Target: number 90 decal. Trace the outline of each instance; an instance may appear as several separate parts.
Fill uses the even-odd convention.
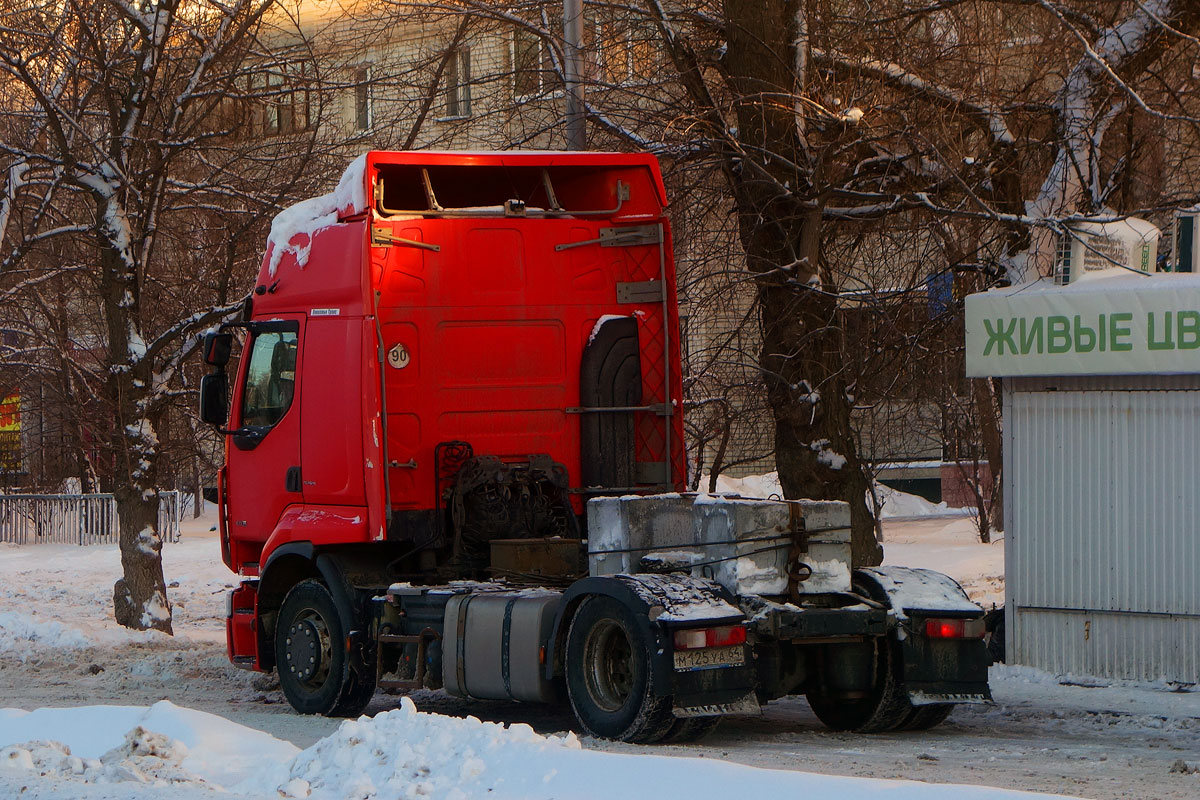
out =
[[[410,355],[408,350],[403,344],[397,343],[387,352],[387,362],[392,368],[401,369],[405,368],[410,362]]]

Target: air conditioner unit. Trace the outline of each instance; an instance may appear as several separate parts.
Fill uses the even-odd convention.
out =
[[[1096,274],[1131,270],[1147,273],[1155,271],[1159,229],[1144,219],[1131,217],[1114,221],[1098,221],[1080,220],[1069,223],[1058,238],[1054,270],[1055,284],[1066,285]]]

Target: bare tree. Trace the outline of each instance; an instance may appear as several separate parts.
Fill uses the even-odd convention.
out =
[[[167,2],[131,4],[115,0],[87,3],[71,1],[60,7],[29,5],[6,11],[0,38],[0,79],[15,102],[6,113],[6,127],[23,131],[0,146],[8,165],[3,221],[5,252],[0,270],[65,275],[51,256],[56,243],[63,243],[82,290],[67,293],[63,308],[42,308],[40,316],[72,329],[82,352],[61,370],[67,375],[66,393],[80,392],[79,380],[97,392],[98,411],[115,465],[113,489],[118,505],[123,576],[114,587],[114,615],[123,626],[171,631],[171,616],[160,560],[162,539],[157,520],[161,457],[160,426],[177,390],[183,361],[194,350],[197,332],[235,310],[241,300],[227,285],[218,287],[216,308],[207,307],[210,291],[196,292],[197,279],[211,275],[181,272],[204,217],[242,211],[259,216],[270,206],[250,192],[233,199],[237,189],[220,124],[270,1],[244,0],[227,4]],[[240,258],[232,249],[214,272],[231,266]]]
[[[1,163],[6,175],[0,200],[0,295],[10,311],[0,323],[6,375],[37,386],[47,412],[61,418],[60,433],[71,463],[42,464],[44,477],[77,474],[82,486],[113,490],[118,504],[123,577],[114,588],[115,618],[127,627],[172,630],[160,559],[162,536],[157,527],[158,489],[174,484],[198,491],[202,473],[210,473],[220,443],[194,421],[194,385],[204,366],[189,362],[205,329],[238,313],[257,273],[267,225],[279,208],[327,189],[353,155],[368,147],[414,146],[432,118],[445,116],[445,76],[468,64],[450,58],[444,49],[466,35],[465,22],[443,42],[440,30],[414,49],[425,21],[418,18],[399,31],[394,20],[352,4],[308,7],[267,0],[134,3],[105,0],[95,3],[69,2],[59,10],[30,6],[6,12],[0,27]],[[370,59],[384,46],[406,47],[405,58]],[[452,143],[453,125],[438,129]]]

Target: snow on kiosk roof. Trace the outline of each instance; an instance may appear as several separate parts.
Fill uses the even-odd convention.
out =
[[[968,376],[1151,375],[1200,373],[1200,274],[1137,274],[1125,271],[1115,271],[1060,287],[1048,279],[971,295],[966,298],[966,371]]]

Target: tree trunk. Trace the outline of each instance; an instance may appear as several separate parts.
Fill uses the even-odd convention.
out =
[[[989,464],[992,492],[990,499],[990,525],[993,530],[1000,531],[1004,529],[1002,485],[1003,463],[1003,455],[1001,431],[1001,411],[997,388],[990,379],[973,379],[972,383],[977,417],[979,421],[984,455]]]
[[[802,106],[789,100],[806,91],[805,51],[808,46],[805,6],[798,0],[764,3],[758,0],[725,0],[729,40],[724,62],[738,99],[735,109],[743,152],[729,154],[727,170],[736,205],[740,237],[750,270],[758,275],[758,295],[763,338],[759,359],[775,423],[776,461],[784,497],[841,500],[850,503],[854,566],[881,564],[882,550],[875,537],[875,520],[867,506],[868,479],[862,468],[850,424],[851,401],[845,381],[843,336],[837,316],[836,287],[820,278],[821,203],[818,190],[821,157],[808,142]]]
[[[123,575],[113,586],[114,617],[120,625],[138,630],[153,629],[173,634],[171,615],[161,561],[162,537],[158,527],[158,481],[159,443],[155,427],[161,420],[161,411],[154,411],[157,380],[139,324],[140,270],[127,236],[129,211],[121,205],[111,184],[94,190],[98,223],[97,235],[101,266],[101,294],[108,336],[109,358],[114,365],[106,385],[110,406],[115,412],[117,465],[114,493],[119,521],[119,542]]]
[[[162,537],[157,525],[159,500],[157,493],[150,493],[148,499],[136,488],[121,484],[114,493],[119,519],[119,538],[123,576],[115,582],[113,591],[114,613],[116,621],[124,627],[140,630],[153,629],[172,634],[171,608],[167,600],[165,582],[161,561]]]
[[[844,379],[841,332],[836,319],[836,299],[818,292],[783,288],[764,291],[762,309],[764,340],[760,361],[768,387],[768,397],[775,421],[776,462],[785,498],[842,499],[850,504],[852,536],[852,559],[855,567],[881,564],[884,553],[876,537],[875,518],[866,504],[870,483],[858,454],[850,422],[851,402]]]
[[[157,418],[139,411],[148,403],[146,388],[150,384],[149,375],[142,377],[143,371],[148,371],[148,363],[143,358],[130,372],[119,374],[109,383],[116,389],[119,426],[124,435],[118,458],[118,480],[113,492],[119,521],[119,543],[123,576],[115,583],[113,593],[115,620],[123,626],[137,630],[154,629],[173,634],[171,609],[167,596],[161,557],[163,540],[159,525],[158,465]]]

